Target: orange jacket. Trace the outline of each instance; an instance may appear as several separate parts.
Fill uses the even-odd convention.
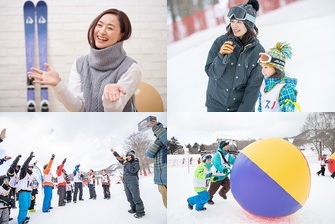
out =
[[[48,163],[46,168],[43,171],[43,180],[44,178],[43,186],[52,186],[53,188],[54,184],[52,181],[51,167],[53,163],[53,160],[50,159],[49,163]]]

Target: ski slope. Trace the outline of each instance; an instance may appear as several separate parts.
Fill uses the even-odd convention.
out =
[[[269,13],[258,17],[256,23],[259,30],[258,38],[266,50],[274,46],[277,41],[286,41],[290,43],[293,49],[293,55],[292,59],[286,62],[286,71],[290,77],[298,78],[298,101],[301,105],[302,112],[312,112],[335,111],[335,104],[333,103],[335,95],[335,91],[333,86],[335,82],[335,78],[332,66],[332,62],[335,57],[335,46],[332,39],[335,30],[334,26],[335,18],[335,1],[329,0],[301,0]],[[168,85],[168,112],[202,112],[206,111],[205,102],[205,97],[207,86],[207,75],[204,70],[205,64],[209,50],[216,37],[224,34],[226,25],[220,25],[220,26],[195,34],[181,41],[168,45],[167,79]]]

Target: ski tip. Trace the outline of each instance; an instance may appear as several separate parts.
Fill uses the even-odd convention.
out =
[[[45,1],[39,1],[36,6],[38,7],[39,6],[47,6]]]
[[[35,7],[33,2],[31,1],[26,1],[24,4],[24,8],[26,8]]]

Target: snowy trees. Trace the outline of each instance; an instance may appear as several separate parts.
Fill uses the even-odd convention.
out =
[[[153,164],[153,160],[149,158],[145,155],[145,151],[149,148],[153,141],[148,138],[148,134],[141,132],[135,132],[137,133],[133,133],[125,140],[124,145],[125,152],[126,151],[134,150],[136,156],[139,160],[141,169],[140,170],[140,174],[147,175],[147,170],[149,174],[150,172],[151,174],[150,165],[152,162]]]
[[[309,135],[307,137],[309,141],[314,147],[317,151],[320,159],[324,150],[328,150],[331,154],[335,152],[335,113],[331,112],[323,112],[321,113],[310,113],[307,118],[302,128],[302,131],[308,131]]]

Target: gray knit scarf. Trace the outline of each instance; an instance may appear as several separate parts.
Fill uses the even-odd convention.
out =
[[[102,102],[102,97],[104,88],[107,84],[112,83],[117,83],[121,77],[129,68],[133,63],[136,63],[136,61],[126,55],[126,53],[123,48],[123,42],[119,42],[111,46],[103,49],[97,49],[91,48],[91,54],[83,56],[77,59],[76,64],[77,71],[80,75],[81,79],[81,85],[85,102],[85,111],[90,112],[103,112],[104,110]],[[134,96],[132,96],[128,102],[122,112],[130,112],[134,110],[133,106]]]

